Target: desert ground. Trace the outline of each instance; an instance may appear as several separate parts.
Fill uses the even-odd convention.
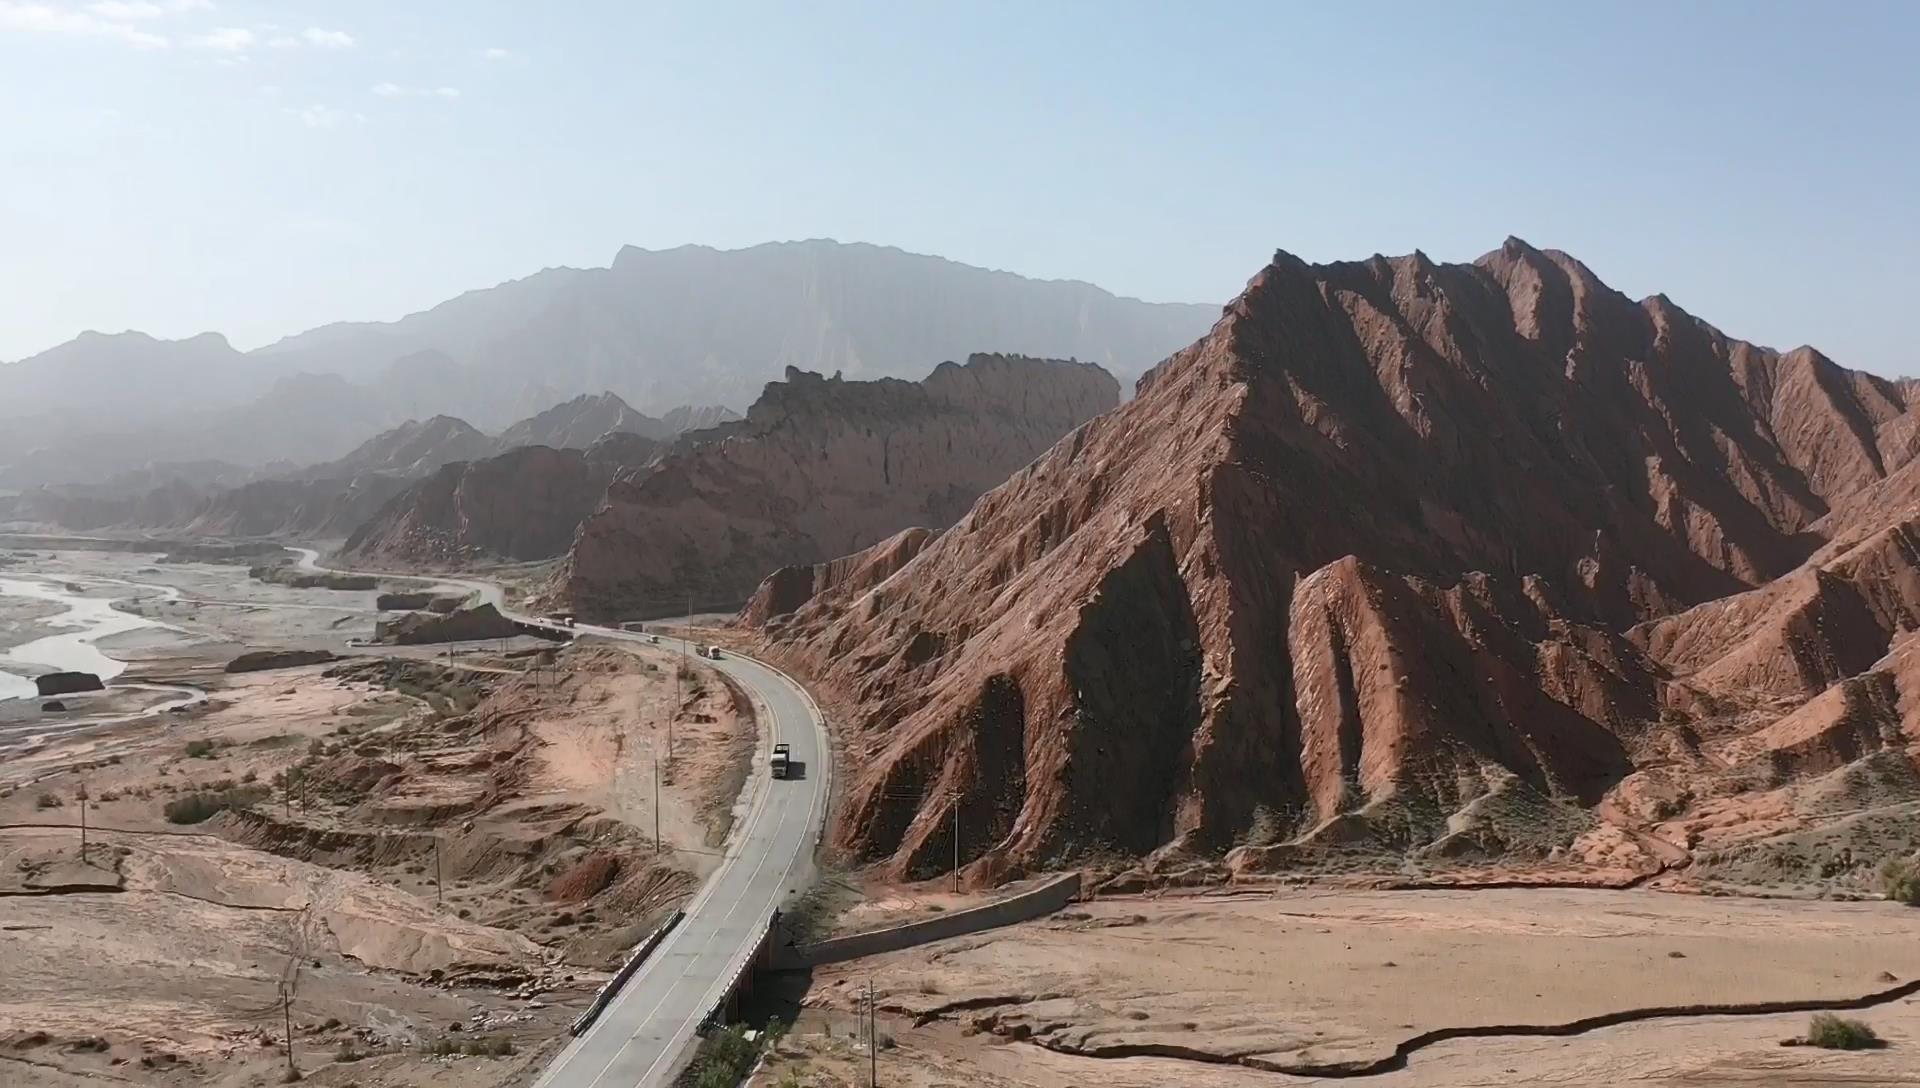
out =
[[[205,689],[207,701],[183,711],[29,739],[0,759],[0,1084],[36,1088],[103,1083],[241,1085],[276,1083],[286,1072],[286,1022],[305,1082],[329,1086],[503,1085],[525,1082],[614,964],[694,886],[723,848],[757,737],[749,701],[696,661],[649,646],[471,647],[451,660],[347,650],[341,631],[372,624],[372,595],[258,585],[239,568],[90,553],[70,559],[73,574],[173,586],[136,601],[178,629],[136,632],[129,676],[171,677]],[[229,675],[216,667],[242,648],[320,644],[355,657],[326,665]],[[88,829],[83,857],[80,830],[83,793]]]
[[[1397,1044],[1439,1028],[1565,1024],[1621,1010],[1781,1001],[1841,1001],[1893,990],[1920,977],[1920,914],[1897,904],[1721,898],[1637,890],[1485,889],[1469,891],[1280,891],[1259,894],[1100,898],[1036,922],[816,970],[804,1009],[758,1084],[854,1085],[866,1083],[868,1054],[854,1037],[864,987],[872,984],[879,1006],[882,1083],[930,1088],[942,1085],[1031,1086],[1283,1085],[1352,1082],[1382,1085],[1696,1083],[1920,1083],[1906,1048],[1920,1041],[1920,1007],[1907,995],[1858,1012],[1892,1044],[1885,1050],[1839,1053],[1779,1045],[1806,1028],[1807,1015],[1673,1017],[1598,1029],[1565,1038],[1505,1036],[1437,1042],[1411,1052],[1403,1066],[1356,1078],[1350,1074],[1393,1058]]]
[[[201,705],[113,724],[165,695],[132,687],[79,698],[67,716],[15,699],[0,721],[10,745],[0,759],[0,1083],[42,1088],[114,1083],[256,1086],[284,1076],[288,1020],[304,1082],[339,1088],[527,1085],[610,967],[710,869],[727,834],[756,740],[748,702],[673,645],[499,643],[394,649],[347,646],[373,628],[373,593],[265,586],[237,566],[88,551],[55,556],[58,573],[164,623],[106,640],[134,683],[188,685],[207,694]],[[1799,879],[1844,841],[1801,842],[1871,821],[1867,843],[1899,837],[1908,794],[1833,777],[1763,795],[1777,809],[1757,839],[1678,820],[1609,846],[1603,828],[1580,836],[1572,853],[1624,859],[1582,871],[1642,881],[1635,889],[1383,889],[1335,866],[1299,882],[1103,895],[1036,922],[818,970],[797,997],[795,1025],[754,1081],[766,1085],[864,1085],[870,1054],[852,1036],[864,987],[878,994],[881,1082],[921,1088],[1309,1084],[1875,1084],[1920,1083],[1906,1050],[1920,1043],[1920,998],[1900,996],[1859,1012],[1891,1045],[1844,1054],[1779,1044],[1805,1029],[1807,1014],[1669,1016],[1548,1038],[1501,1034],[1421,1044],[1396,1065],[1396,1047],[1435,1029],[1566,1024],[1623,1010],[1768,1002],[1846,1002],[1920,980],[1920,913],[1868,897],[1865,870]],[[847,933],[959,909],[1009,890],[894,884],[845,868],[824,880],[826,928]],[[329,648],[343,661],[230,676],[220,667],[242,649]],[[199,823],[174,823],[165,810],[195,796],[234,801]],[[17,607],[0,615],[17,644],[49,610]],[[82,791],[89,828],[85,858],[78,840]]]

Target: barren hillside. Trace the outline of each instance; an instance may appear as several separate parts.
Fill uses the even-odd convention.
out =
[[[736,607],[765,575],[783,565],[818,562],[862,548],[913,525],[944,526],[958,518],[977,497],[1083,422],[1117,403],[1117,382],[1093,364],[976,354],[964,365],[944,363],[920,383],[886,379],[858,383],[789,369],[785,381],[770,383],[744,420],[684,436],[656,465],[612,484],[604,505],[583,523],[553,590],[585,616],[636,618],[669,614],[688,607]]]
[[[1133,401],[1077,430],[911,556],[859,556],[827,569],[884,571],[879,578],[771,578],[747,610],[773,655],[815,677],[846,711],[856,765],[836,833],[842,847],[911,875],[943,870],[957,804],[964,857],[978,878],[1108,854],[1219,857],[1244,870],[1287,865],[1307,853],[1350,842],[1427,857],[1532,856],[1593,844],[1644,767],[1693,751],[1752,690],[1774,696],[1738,728],[1748,733],[1873,663],[1915,619],[1907,537],[1840,517],[1876,489],[1899,489],[1916,451],[1915,388],[1844,369],[1809,348],[1782,353],[1729,338],[1660,295],[1636,302],[1608,288],[1574,258],[1512,240],[1471,265],[1438,265],[1422,255],[1313,266],[1279,253],[1205,338],[1144,377]],[[1668,856],[1647,816],[1614,829],[1649,866]],[[1838,761],[1908,738],[1892,720],[1833,750]],[[1842,554],[1821,547],[1841,534],[1858,539]]]

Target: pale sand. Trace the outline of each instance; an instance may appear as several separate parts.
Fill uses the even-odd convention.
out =
[[[1162,1058],[1081,1056],[1129,1046],[1167,1046],[1283,1067],[1382,1058],[1401,1040],[1444,1025],[1551,1024],[1634,1007],[1854,997],[1920,976],[1920,912],[1891,904],[1710,899],[1640,892],[1491,890],[1474,892],[1285,893],[1272,898],[1114,899],[1086,905],[1045,920],[818,970],[796,1046],[828,1068],[843,1060],[819,1055],[824,1040],[806,1037],[826,1018],[845,1033],[857,991],[872,980],[899,1048],[885,1055],[896,1084],[1120,1085],[1297,1083],[1304,1078],[1238,1066]],[[1354,1082],[1402,1085],[1486,1083],[1619,1083],[1643,1077],[1681,1079],[1688,1071],[1711,1068],[1876,1070],[1862,1084],[1892,1069],[1883,1052],[1835,1056],[1776,1044],[1805,1027],[1806,1015],[1654,1022],[1571,1038],[1449,1042],[1414,1054],[1407,1069]],[[1859,1014],[1894,1035],[1920,1029],[1920,1011],[1905,1001]],[[1581,1076],[1635,1062],[1632,1078],[1581,1080]],[[915,1028],[915,1015],[932,1012],[939,1019]]]

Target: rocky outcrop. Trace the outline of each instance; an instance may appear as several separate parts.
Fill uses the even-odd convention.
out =
[[[944,363],[921,382],[856,382],[790,370],[785,381],[770,383],[745,420],[684,436],[658,462],[609,486],[604,505],[581,525],[553,593],[583,616],[637,620],[686,609],[735,608],[777,567],[822,562],[864,547],[911,526],[945,527],[960,516],[978,495],[1077,426],[1117,403],[1117,386],[1110,374],[1089,364],[976,354],[964,365]]]
[[[302,478],[317,480],[349,479],[369,474],[405,477],[422,476],[452,462],[476,459],[492,454],[499,448],[495,440],[460,419],[441,415],[423,421],[411,420],[369,439],[343,457],[331,462],[312,466],[301,473]]]
[[[763,580],[739,615],[738,622],[751,627],[761,627],[790,614],[816,599],[837,599],[870,590],[900,570],[936,535],[922,526],[903,531],[863,551],[824,563],[780,568]]]
[[[64,671],[44,674],[34,678],[38,696],[44,697],[105,690],[105,685],[97,675],[84,672]]]
[[[706,429],[741,419],[738,413],[722,405],[705,405],[701,406],[683,405],[667,411],[660,419],[667,436]]]
[[[609,433],[632,433],[658,440],[671,434],[665,421],[637,412],[610,391],[595,395],[583,395],[557,405],[507,428],[499,435],[498,444],[501,449],[538,445],[561,449],[585,449]]]
[[[259,581],[300,589],[325,589],[341,591],[367,591],[377,589],[380,582],[376,576],[323,571],[307,571],[290,564],[267,564],[249,568],[249,576]]]
[[[398,645],[409,645],[510,638],[520,633],[518,626],[490,604],[445,614],[415,612],[377,621],[375,637],[376,642]]]
[[[1422,255],[1314,267],[1283,253],[1251,282],[1210,335],[1143,377],[1132,402],[1083,426],[989,494],[891,576],[853,592],[819,594],[794,571],[769,582],[744,619],[763,623],[764,649],[837,701],[856,763],[833,832],[841,848],[908,876],[945,869],[956,806],[970,871],[989,878],[1086,855],[1224,849],[1251,836],[1303,844],[1360,840],[1440,853],[1520,849],[1513,831],[1595,803],[1700,710],[1676,704],[1674,676],[1798,697],[1873,664],[1911,611],[1906,540],[1895,534],[1820,557],[1833,514],[1864,489],[1889,488],[1912,457],[1914,387],[1847,371],[1809,349],[1783,354],[1731,339],[1659,296],[1634,303],[1568,256],[1512,241],[1471,265],[1438,265]],[[1720,664],[1734,634],[1775,639],[1777,665]],[[1743,614],[1688,619],[1687,608],[1765,587]],[[1518,805],[1534,820],[1489,819]]]
[[[629,459],[651,460],[658,443],[634,434],[616,433],[594,443],[588,451],[527,446],[484,460],[450,464],[396,496],[349,536],[344,551],[353,558],[377,563],[450,566],[486,557],[528,561],[565,554],[580,524],[600,505],[608,486]]]
[[[229,673],[241,673],[307,666],[332,662],[337,659],[330,650],[308,650],[250,651],[239,655],[228,662],[223,671]]]
[[[293,480],[279,479],[257,481],[213,495],[182,529],[189,534],[213,537],[273,537],[326,540],[339,539],[370,517],[406,484],[394,476],[372,474],[354,477]]]

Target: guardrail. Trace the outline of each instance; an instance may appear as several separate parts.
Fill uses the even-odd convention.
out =
[[[667,935],[684,917],[684,911],[676,910],[641,943],[601,989],[593,1001],[571,1024],[569,1034],[577,1036],[590,1027],[624,985],[628,982]]]
[[[1035,888],[995,902],[897,926],[831,938],[802,947],[772,948],[770,967],[775,970],[805,968],[903,949],[938,940],[969,934],[1037,918],[1061,909],[1078,896],[1081,884],[1079,872],[1062,875]]]
[[[701,1021],[702,1034],[709,1027],[723,1024],[730,1020],[737,1010],[739,996],[752,990],[754,973],[768,963],[781,916],[777,909],[771,916],[751,951],[737,966],[713,1007],[706,1012]]]

